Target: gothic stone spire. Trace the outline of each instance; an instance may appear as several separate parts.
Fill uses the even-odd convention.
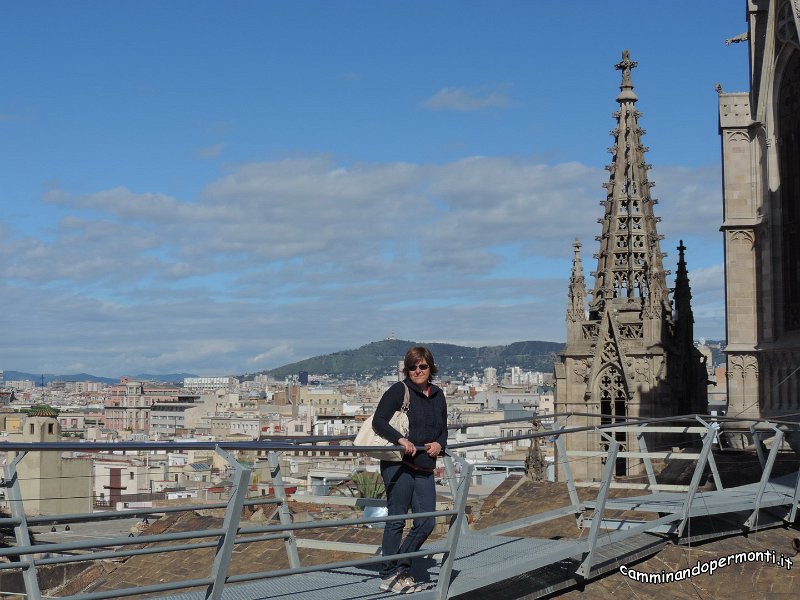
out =
[[[567,322],[574,324],[585,320],[586,300],[587,292],[585,282],[583,269],[580,252],[581,248],[581,242],[576,238],[573,244],[573,249],[574,253],[568,295]],[[580,328],[573,326],[569,328],[569,337],[578,337]]]
[[[606,167],[610,173],[609,181],[603,185],[607,190],[604,218],[598,220],[602,225],[602,234],[596,238],[600,243],[597,267],[591,305],[592,312],[599,314],[607,302],[615,298],[641,298],[653,307],[662,307],[666,297],[667,288],[659,242],[662,237],[657,233],[656,224],[660,219],[653,214],[653,205],[657,202],[650,196],[650,189],[654,184],[647,178],[650,165],[645,162],[645,153],[649,150],[640,141],[645,132],[639,127],[638,119],[642,114],[635,109],[637,99],[630,72],[638,64],[630,59],[629,51],[625,50],[616,68],[622,72],[620,92],[616,99],[620,107],[613,115],[617,122],[611,133],[615,143],[609,150],[613,157],[611,164]]]
[[[675,309],[673,315],[676,337],[691,344],[693,343],[693,315],[691,307],[691,290],[688,277],[688,273],[685,258],[685,247],[681,239],[680,244],[677,248],[679,252],[679,258],[677,267],[673,297]]]
[[[556,411],[573,413],[570,424],[590,428],[630,418],[651,418],[705,411],[705,372],[692,345],[688,279],[681,245],[675,295],[676,312],[671,308],[657,227],[650,190],[651,186],[638,120],[641,115],[635,108],[638,101],[631,74],[636,65],[626,50],[617,66],[621,73],[614,139],[606,197],[603,201],[602,234],[597,238],[600,245],[588,315],[582,305],[586,291],[580,259],[580,244],[575,244],[567,314],[567,344],[556,365]],[[571,461],[570,468],[576,478],[597,479],[603,466],[601,457],[589,457],[580,461]],[[607,443],[597,433],[566,439],[566,451],[593,451]],[[618,457],[614,467],[614,474],[621,477],[643,474],[641,460]],[[638,443],[632,434],[617,430],[613,435],[630,450]],[[648,433],[648,446],[674,445],[673,440]]]

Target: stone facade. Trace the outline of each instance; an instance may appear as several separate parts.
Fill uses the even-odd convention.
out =
[[[92,512],[91,485],[91,459],[66,457],[57,451],[29,451],[21,460],[17,468],[21,495],[24,500],[25,511],[29,515],[59,515]],[[26,443],[57,442],[61,439],[60,425],[54,417],[46,416],[39,416],[35,414],[26,418],[19,433],[9,435],[9,441]],[[17,456],[17,452],[9,452],[9,463]]]
[[[615,66],[622,72],[614,137],[607,189],[601,235],[596,238],[600,246],[591,299],[588,303],[579,243],[575,242],[567,312],[567,345],[556,366],[556,412],[590,413],[586,416],[571,416],[567,426],[598,426],[633,418],[664,417],[706,411],[706,372],[699,353],[693,346],[689,282],[681,243],[674,299],[676,311],[670,302],[660,243],[653,207],[657,202],[650,194],[649,166],[645,160],[646,147],[640,142],[643,132],[638,123],[637,98],[631,78],[631,71],[636,65],[625,51],[621,62]],[[567,451],[601,451],[608,445],[597,431],[588,430],[585,434],[568,436]],[[570,459],[573,471],[578,479],[599,479],[602,466],[601,457]],[[613,471],[620,478],[639,475],[642,459],[628,459],[619,457]],[[614,433],[624,449],[633,449],[634,434]],[[665,440],[649,439],[649,447],[669,443]]]
[[[800,245],[797,240],[800,229],[800,43],[797,36],[800,23],[800,3],[796,0],[747,0],[748,40],[750,53],[751,85],[749,92],[724,93],[720,88],[719,116],[723,169],[723,231],[725,252],[725,279],[729,417],[741,417],[743,421],[729,424],[730,428],[749,425],[744,419],[780,416],[800,411]],[[747,442],[742,436],[729,435],[728,440],[735,445]]]

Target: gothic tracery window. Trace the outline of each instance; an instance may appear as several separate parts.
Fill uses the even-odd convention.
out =
[[[607,425],[624,422],[626,418],[626,409],[627,393],[623,376],[615,365],[609,365],[601,374],[598,380],[598,388],[601,411],[601,425]],[[624,476],[627,472],[627,458],[616,458],[615,475]],[[621,445],[620,451],[625,449],[626,436],[625,432],[615,432],[614,437]]]

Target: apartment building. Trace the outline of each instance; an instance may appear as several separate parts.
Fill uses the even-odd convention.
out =
[[[192,402],[198,397],[174,385],[145,383],[123,378],[118,385],[111,386],[107,397],[104,403],[104,418],[106,427],[113,430],[124,430],[148,433],[150,429],[150,413],[153,405],[174,402]]]
[[[218,376],[216,377],[188,377],[183,379],[183,387],[188,390],[199,393],[212,393],[218,390],[235,391],[239,389],[240,382],[237,378],[226,376]]]

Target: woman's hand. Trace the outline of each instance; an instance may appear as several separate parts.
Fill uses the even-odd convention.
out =
[[[425,443],[426,452],[429,456],[433,457],[437,457],[441,453],[442,449],[441,445],[437,442]]]
[[[401,438],[398,442],[399,445],[403,446],[405,454],[409,454],[413,457],[416,453],[416,448],[414,444],[405,438]]]

